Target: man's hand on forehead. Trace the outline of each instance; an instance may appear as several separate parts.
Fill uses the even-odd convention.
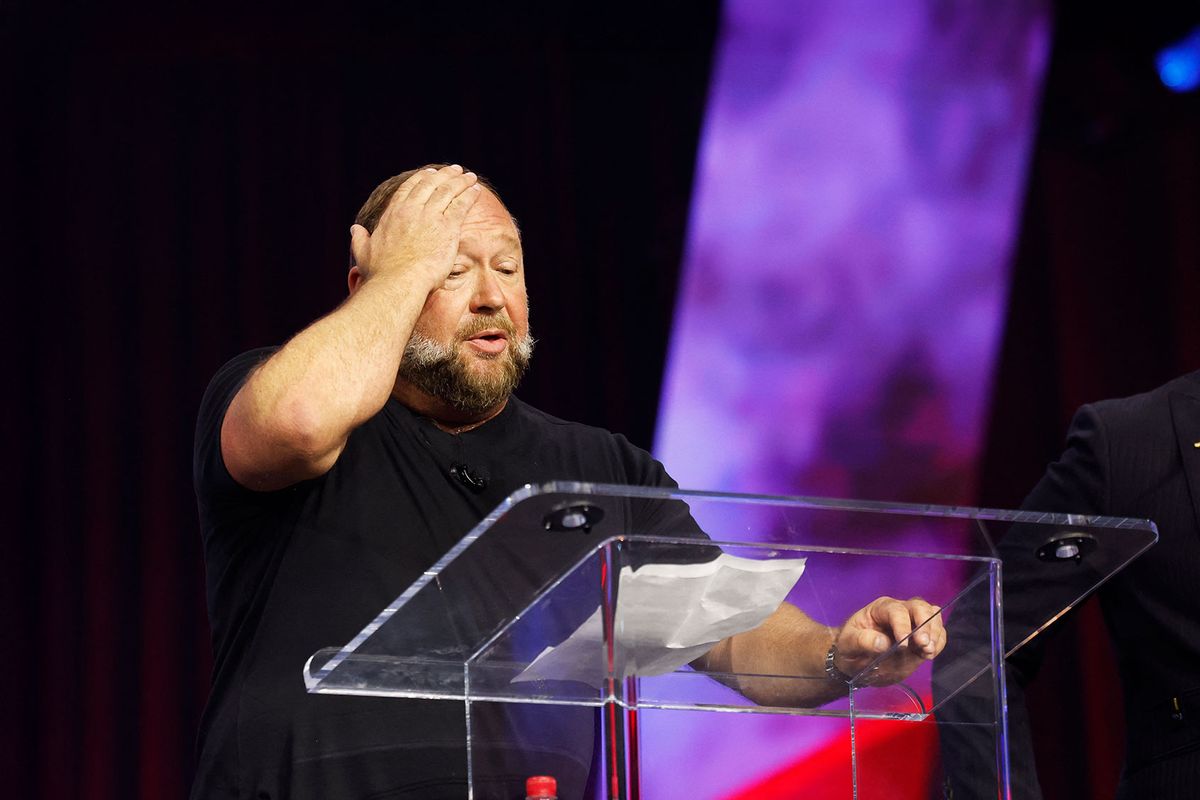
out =
[[[451,212],[450,205],[465,189],[479,185],[476,174],[465,170],[459,165],[455,164],[438,169],[432,167],[421,170],[414,174],[399,187],[390,202],[384,216],[398,205],[411,202],[430,205],[444,214]],[[472,200],[463,210],[462,217],[474,202]]]
[[[428,168],[413,175],[396,190],[373,233],[357,223],[351,227],[351,245],[356,267],[365,280],[386,276],[403,276],[413,280],[428,293],[441,286],[453,266],[458,249],[462,222],[483,191],[476,175],[456,164],[438,169]]]

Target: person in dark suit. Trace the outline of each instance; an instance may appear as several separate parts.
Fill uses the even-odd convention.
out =
[[[1117,796],[1122,800],[1169,800],[1200,797],[1200,411],[1200,374],[1198,370],[1144,394],[1085,405],[1078,410],[1069,429],[1066,449],[1022,503],[1023,510],[1148,519],[1157,524],[1160,540],[1099,589],[1102,611],[1117,654],[1127,731],[1126,760]],[[1034,769],[1030,729],[1023,688],[1036,672],[1044,656],[1044,639],[1038,637],[1010,657],[1006,663],[1013,798],[1035,800],[1042,797]],[[980,736],[949,728],[943,736],[943,758],[954,797],[984,797],[988,790],[979,780],[989,747]],[[1006,616],[1021,613],[1023,596],[1042,600],[1038,593],[1055,592],[1049,573],[1029,560],[1009,559],[1001,542]],[[954,640],[953,616],[948,627]]]

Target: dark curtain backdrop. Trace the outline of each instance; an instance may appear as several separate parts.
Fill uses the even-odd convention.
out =
[[[718,15],[716,1],[671,4],[493,4],[446,3],[438,12],[399,2],[367,7],[161,5],[100,11],[84,5],[2,5],[3,167],[4,341],[10,379],[5,414],[4,544],[0,599],[8,617],[1,656],[0,779],[5,797],[161,799],[184,796],[210,666],[202,561],[189,473],[194,414],[207,380],[225,360],[250,347],[280,342],[345,297],[349,224],[373,185],[394,173],[430,161],[460,161],[496,182],[524,228],[535,334],[542,338],[523,396],[554,414],[609,427],[650,446]]]
[[[993,396],[993,409],[982,473],[981,505],[1014,507],[1063,448],[1070,417],[1081,403],[1145,391],[1200,366],[1200,92],[1173,94],[1160,83],[1152,59],[1156,51],[1200,22],[1195,5],[1176,11],[1073,1],[1060,4],[1019,240],[1016,247],[1006,331]],[[1047,799],[1112,798],[1125,748],[1119,682],[1097,602],[1093,600],[1058,629],[1029,695],[1041,779]]]
[[[0,5],[0,169],[5,287],[0,326],[8,375],[2,426],[6,459],[0,605],[9,614],[0,664],[0,769],[6,797],[158,799],[182,796],[188,781],[194,732],[207,688],[210,653],[190,473],[192,418],[205,383],[222,361],[251,346],[279,342],[343,298],[347,232],[354,210],[377,180],[426,160],[460,160],[498,183],[524,229],[538,355],[522,394],[548,411],[625,432],[635,443],[650,445],[718,14],[717,2],[671,4],[601,5],[585,12],[562,4],[396,11],[392,4],[317,10],[201,5],[97,10],[63,4]],[[1031,174],[980,501],[1013,506],[1057,453],[1072,409],[1081,402],[1145,389],[1200,364],[1198,202],[1197,97],[1167,95],[1143,61],[1155,32],[1130,38],[1128,24],[1093,25],[1066,7],[1062,15]],[[1115,774],[1111,672],[1075,681],[1078,664],[1103,661],[1104,638],[1091,612],[1059,638],[1034,691],[1049,797],[1088,797]]]

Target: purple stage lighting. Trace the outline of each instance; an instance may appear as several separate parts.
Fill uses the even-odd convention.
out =
[[[831,0],[797,3],[786,0],[729,0],[725,8],[697,167],[686,254],[660,409],[656,454],[685,488],[958,504],[972,504],[994,364],[1008,291],[1008,272],[1048,45],[1047,3],[938,3],[925,0]],[[786,718],[710,715],[703,719],[645,715],[644,763],[675,765],[668,784],[644,774],[647,797],[727,798],[821,750],[829,739],[812,726],[801,729]],[[854,575],[856,585],[888,586],[889,575]],[[913,530],[914,548],[929,533]],[[766,519],[748,523],[768,531]]]

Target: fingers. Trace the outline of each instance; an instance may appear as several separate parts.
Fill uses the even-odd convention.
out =
[[[912,632],[912,621],[909,607],[903,602],[887,597],[882,597],[873,602],[870,607],[872,621],[881,627],[886,632],[890,632],[893,642],[903,640]]]
[[[471,171],[449,177],[433,190],[426,205],[429,211],[450,215],[460,214],[464,215],[478,196],[478,192],[473,188],[479,186],[477,175]],[[457,204],[455,203],[466,194],[469,202]]]
[[[941,613],[941,609],[917,597],[909,601],[912,617],[915,623],[920,626],[913,635],[909,646],[926,659],[934,658],[944,649],[946,642],[946,633]]]
[[[460,165],[455,164],[432,171],[424,171],[413,176],[416,181],[405,199],[408,205],[427,206],[432,210],[439,212],[444,211],[451,201],[470,186],[477,182],[477,175],[465,171]]]
[[[896,643],[907,640],[905,645],[875,664],[870,675],[863,679],[864,685],[887,685],[904,680],[923,663],[941,653],[947,641],[940,608],[918,597],[903,601],[888,597],[880,597],[850,617],[837,636],[837,652],[844,661],[836,665],[848,674],[864,668]]]
[[[859,668],[871,659],[886,651],[892,645],[892,640],[871,623],[865,607],[849,619],[837,633],[836,644],[838,655],[848,664],[848,671]]]
[[[868,628],[864,629],[851,630],[847,647],[839,648],[848,658],[860,658],[874,656],[884,652],[892,643],[890,639],[878,631]]]
[[[431,214],[439,216],[444,215],[456,222],[461,222],[475,202],[481,192],[476,173],[466,172],[457,164],[438,169],[427,168],[413,175],[398,188],[390,201],[381,218],[377,231],[395,224],[394,220],[417,218]]]
[[[426,168],[413,174],[399,186],[389,202],[389,206],[395,204],[404,202],[410,195],[415,187],[431,174],[438,172],[433,168]]]
[[[886,647],[906,639],[909,649],[925,658],[931,658],[941,652],[945,645],[946,634],[939,608],[918,597],[903,601],[885,596],[878,598],[847,621],[847,629],[860,628],[855,644],[864,652],[881,652],[883,648],[875,649],[871,634],[878,634],[886,638]]]
[[[885,613],[896,641],[900,641],[908,637],[907,646],[909,651],[925,659],[934,658],[945,646],[945,631],[942,622],[939,608],[918,597],[903,601],[888,601]]]
[[[411,177],[398,189],[393,201],[392,205],[410,202],[419,206],[424,204],[438,183],[437,177],[442,174],[457,174],[462,168],[452,165],[441,169],[429,168],[423,169]]]
[[[930,643],[930,631],[925,623],[933,617],[935,612],[932,606],[920,598],[913,598],[905,602],[912,624],[918,628],[912,634],[910,643],[923,647]]]
[[[476,181],[451,200],[445,209],[444,214],[448,217],[459,220],[463,219],[482,193],[482,185]]]

